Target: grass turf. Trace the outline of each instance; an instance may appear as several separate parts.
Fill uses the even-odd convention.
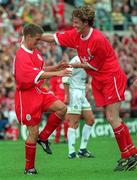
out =
[[[40,180],[107,180],[105,179],[112,180],[137,180],[137,169],[133,171],[129,172],[113,172],[116,162],[119,158],[119,154],[115,140],[111,137],[98,137],[93,139],[91,138],[88,145],[88,149],[92,151],[96,158],[86,159],[80,159],[76,158],[71,160],[67,158],[68,149],[67,148],[67,144],[56,144],[52,143],[51,147],[53,151],[53,155],[47,155],[38,144],[37,148],[36,163],[36,167],[39,175],[28,176],[23,174],[24,168],[24,142],[21,140],[15,142],[11,141],[0,141],[0,180],[31,180],[35,179]],[[133,140],[137,145],[137,136],[133,136]],[[78,139],[76,146],[77,151],[80,143]]]

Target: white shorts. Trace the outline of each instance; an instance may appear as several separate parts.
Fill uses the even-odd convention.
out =
[[[67,113],[72,114],[82,114],[80,113],[84,110],[91,110],[91,107],[85,95],[85,90],[77,89],[70,89],[69,92],[70,90],[69,94],[70,98],[69,100],[70,100],[68,107]]]

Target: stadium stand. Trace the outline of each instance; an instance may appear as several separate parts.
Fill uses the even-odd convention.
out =
[[[52,31],[59,30],[68,29],[72,28],[70,21],[71,17],[70,15],[74,7],[85,4],[85,3],[94,6],[96,13],[96,17],[95,26],[100,29],[104,31],[110,41],[115,49],[120,62],[121,66],[125,72],[128,78],[126,94],[126,101],[123,103],[121,111],[123,116],[136,117],[137,113],[137,93],[131,86],[133,81],[137,76],[137,0],[80,0],[64,0],[54,0],[50,1],[46,0],[1,0],[0,3],[0,72],[0,137],[3,138],[7,137],[6,132],[13,124],[9,121],[9,117],[14,110],[13,106],[14,104],[13,97],[14,99],[14,87],[15,89],[13,74],[13,70],[12,66],[15,53],[16,49],[20,46],[21,39],[19,39],[23,25],[30,23],[35,23],[39,24],[47,31]],[[40,45],[40,49],[42,53],[45,58],[46,63],[50,65],[55,64],[62,58],[69,60],[75,53],[72,49],[68,49],[56,46],[54,43],[50,45],[45,43]],[[94,106],[94,102],[92,98],[89,98],[90,101],[96,112],[103,114],[103,109],[96,109]],[[87,94],[92,92],[92,89],[89,87]],[[45,86],[48,87],[48,82],[46,82]],[[16,117],[13,115],[14,119],[16,122]],[[15,122],[13,125],[17,127]],[[14,138],[15,141],[18,138]]]

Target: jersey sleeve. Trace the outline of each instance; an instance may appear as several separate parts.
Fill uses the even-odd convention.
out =
[[[30,58],[27,54],[23,54],[23,55],[19,53],[17,55],[16,53],[15,66],[15,79],[19,88],[23,89],[27,89],[33,87],[38,83],[39,83],[39,78],[44,71],[43,71],[40,69],[35,67],[32,62]]]
[[[76,48],[76,40],[77,34],[75,30],[71,30],[63,32],[58,32],[54,34],[54,37],[57,44],[61,46],[73,48]]]

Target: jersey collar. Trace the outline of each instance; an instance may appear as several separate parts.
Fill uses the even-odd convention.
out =
[[[33,54],[33,51],[30,50],[25,47],[24,44],[21,44],[21,48],[25,51],[31,54]]]
[[[90,28],[90,30],[86,37],[82,38],[82,34],[80,37],[82,40],[86,40],[89,39],[89,38],[93,32],[93,28]]]

